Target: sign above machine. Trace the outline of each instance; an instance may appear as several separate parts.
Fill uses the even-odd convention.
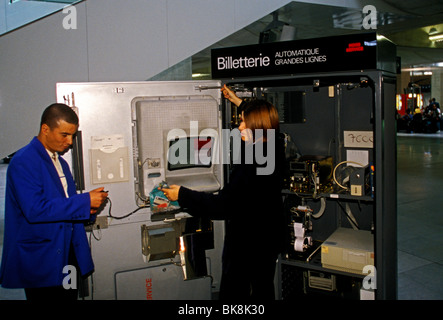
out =
[[[377,39],[377,33],[366,33],[320,38],[280,42],[225,48],[211,49],[211,55],[212,79],[234,78],[256,76],[262,76],[339,71],[378,69],[386,65],[379,62],[388,59],[390,71],[395,72],[395,46],[385,38],[381,46],[381,39]],[[383,50],[383,56],[380,46],[387,50]]]

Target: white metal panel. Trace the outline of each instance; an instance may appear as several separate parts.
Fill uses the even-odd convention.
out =
[[[85,192],[103,185],[109,192],[109,197],[112,202],[112,215],[117,217],[125,215],[137,208],[134,183],[135,171],[132,164],[133,158],[136,154],[133,143],[133,111],[131,107],[135,101],[140,101],[154,97],[201,96],[199,95],[211,96],[220,104],[221,93],[219,89],[199,90],[197,85],[213,87],[221,86],[219,81],[205,81],[200,82],[180,81],[176,82],[130,82],[108,83],[57,83],[57,102],[74,104],[78,113],[80,122],[79,129],[82,133]],[[151,222],[150,208],[145,208],[122,220],[108,219],[108,228],[95,231],[91,240],[91,247],[95,266],[93,293],[94,299],[115,299],[115,274],[137,269],[154,266],[167,260],[147,262],[143,259],[141,244],[141,225],[163,224],[163,222]],[[95,141],[92,137],[107,137],[119,136],[119,141],[128,151],[130,161],[128,182],[124,179],[111,183],[107,181],[101,185],[94,183],[90,176],[93,172],[90,160]],[[221,273],[221,254],[224,236],[224,227],[222,222],[214,222],[214,249],[206,251],[215,290],[218,289]],[[101,215],[107,215],[111,205],[107,204]],[[216,120],[220,128],[221,124],[220,114]],[[65,158],[72,158],[69,153]]]
[[[123,145],[128,148],[131,158],[134,147],[132,139],[133,135],[133,129],[131,109],[131,104],[134,99],[139,99],[143,97],[156,97],[198,95],[211,95],[220,102],[220,89],[210,89],[203,92],[196,90],[197,84],[215,87],[220,85],[219,81],[194,82],[190,81],[179,81],[175,82],[134,82],[112,83],[57,83],[57,102],[65,102],[64,97],[68,97],[72,105],[72,94],[74,94],[75,105],[78,109],[79,121],[80,121],[79,130],[82,131],[85,184],[85,192],[101,186],[91,183],[91,174],[89,149],[91,150],[91,137],[119,135],[123,137]],[[103,184],[111,197],[113,215],[118,216],[128,213],[136,209],[134,179],[135,174],[132,164],[129,169],[130,180],[126,182]],[[218,119],[219,125],[222,119]],[[140,210],[141,214],[146,210]]]

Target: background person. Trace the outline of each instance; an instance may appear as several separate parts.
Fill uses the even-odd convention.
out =
[[[73,265],[83,277],[93,272],[94,266],[83,223],[91,218],[108,197],[101,187],[88,193],[78,194],[67,162],[58,156],[71,146],[78,127],[78,116],[69,106],[62,104],[52,104],[43,111],[38,136],[33,138],[31,142],[16,153],[8,166],[6,183],[4,244],[0,274],[0,282],[4,288],[25,288],[25,293],[28,300],[39,299],[51,300],[68,299],[77,300],[77,290],[62,288],[63,280],[69,273],[63,273],[64,266]]]

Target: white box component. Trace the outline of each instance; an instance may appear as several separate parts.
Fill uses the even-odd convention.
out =
[[[367,265],[374,265],[374,251],[373,236],[370,231],[349,229],[350,228],[338,228],[321,246],[321,256],[322,266],[326,268],[347,272],[359,274],[363,274],[363,268]]]

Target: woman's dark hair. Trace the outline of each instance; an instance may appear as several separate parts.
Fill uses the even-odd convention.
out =
[[[43,124],[47,124],[51,129],[57,128],[61,119],[71,124],[78,125],[79,121],[78,117],[74,110],[70,107],[64,104],[55,103],[48,106],[44,111],[41,118],[40,128]]]
[[[252,130],[253,135],[255,135],[255,129],[263,129],[263,137],[266,142],[267,139],[267,130],[272,129],[276,130],[278,134],[279,126],[279,119],[278,112],[274,105],[265,100],[257,99],[246,102],[243,108],[244,116],[243,122],[244,121],[248,129]]]

